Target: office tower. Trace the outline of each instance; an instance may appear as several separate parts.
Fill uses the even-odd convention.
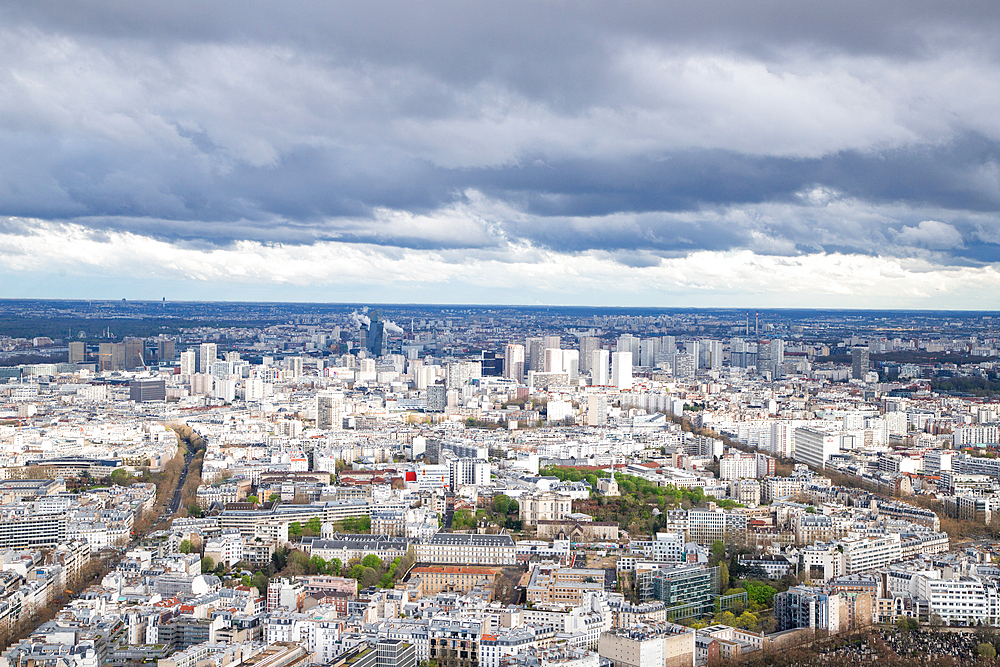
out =
[[[317,395],[316,400],[316,427],[325,430],[341,430],[342,426],[343,408],[343,394],[338,392],[328,392],[324,391]]]
[[[145,364],[143,352],[144,344],[143,340],[135,338],[126,338],[123,343],[124,355],[124,369],[131,370],[144,367]]]
[[[164,401],[166,397],[165,394],[165,381],[161,380],[147,379],[139,379],[130,381],[129,385],[130,393],[130,400],[137,402],[143,402]]]
[[[562,360],[562,350],[558,348],[546,348],[544,351],[544,363],[543,372],[550,373],[555,373],[562,372],[563,361]]]
[[[124,341],[119,343],[110,343],[110,370],[116,371],[117,370],[125,370],[126,348]]]
[[[566,373],[570,380],[574,380],[578,378],[579,374],[579,352],[576,350],[562,350],[562,372]]]
[[[601,348],[601,342],[599,338],[591,336],[584,336],[579,339],[579,347],[580,373],[589,374],[591,370],[591,364],[593,352]]]
[[[157,342],[157,359],[160,364],[166,361],[173,361],[176,357],[176,345],[174,339],[159,339]]]
[[[303,361],[302,357],[292,357],[288,359],[288,370],[291,372],[292,378],[300,378],[303,374]]]
[[[649,338],[640,340],[640,354],[639,365],[645,367],[655,367],[660,351],[662,342],[662,338]]]
[[[504,361],[503,357],[498,356],[496,352],[483,351],[481,356],[482,370],[483,377],[500,377],[503,375]]]
[[[197,372],[197,368],[196,359],[197,355],[195,349],[190,349],[182,352],[180,356],[180,369],[181,375],[190,376]]]
[[[376,358],[382,356],[383,352],[384,336],[384,323],[381,318],[381,311],[375,311],[372,316],[368,331],[366,348],[371,356]]]
[[[852,361],[852,378],[855,379],[863,380],[869,369],[869,347],[853,347],[851,351]]]
[[[609,360],[610,352],[607,350],[595,350],[592,355],[591,364],[591,384],[601,386],[609,384]]]
[[[81,341],[73,341],[68,343],[68,363],[74,364],[83,363],[85,359],[85,343]]]
[[[561,349],[561,339],[559,335],[555,336],[543,336],[543,344],[545,349]]]
[[[97,355],[97,370],[101,372],[111,370],[112,343],[106,342],[100,342]]]
[[[711,340],[704,340],[700,342],[700,352],[702,363],[702,367],[711,370],[721,370],[723,358],[723,347],[721,341]]]
[[[540,337],[531,337],[526,339],[526,351],[527,355],[525,371],[530,370],[538,372],[542,371],[544,366],[544,340]]]
[[[524,357],[525,349],[523,345],[517,344],[508,344],[505,349],[504,368],[504,377],[519,382],[523,381],[525,361]]]
[[[199,372],[205,374],[209,373],[210,371],[211,364],[217,360],[217,343],[202,343],[199,347]]]
[[[632,362],[633,356],[631,351],[619,351],[611,355],[611,384],[620,389],[631,389],[633,385],[632,376]]]

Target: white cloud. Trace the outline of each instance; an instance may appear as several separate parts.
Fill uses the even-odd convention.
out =
[[[921,222],[915,227],[911,226],[903,227],[896,237],[897,242],[904,245],[923,247],[936,250],[945,250],[957,248],[962,246],[962,235],[953,225],[935,220],[926,220]]]
[[[446,302],[488,294],[495,302],[520,303],[529,302],[606,305],[710,305],[991,308],[1000,307],[1000,297],[985,302],[983,294],[1000,294],[1000,274],[992,267],[938,267],[925,260],[838,254],[815,254],[792,257],[762,256],[747,250],[727,252],[698,252],[648,265],[624,266],[606,253],[564,254],[513,245],[503,254],[481,257],[455,251],[408,250],[402,253],[374,246],[325,242],[304,246],[270,246],[245,241],[228,248],[202,250],[183,247],[129,233],[113,232],[97,237],[78,225],[37,222],[31,234],[0,233],[0,271],[9,276],[40,271],[95,279],[99,277],[121,284],[122,278],[138,275],[151,279],[212,286],[221,299],[256,286],[276,288],[290,301],[328,286],[351,286],[377,290],[385,302],[402,293],[429,302]],[[18,296],[16,279],[6,295]]]

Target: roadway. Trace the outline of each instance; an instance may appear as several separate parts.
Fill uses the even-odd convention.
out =
[[[190,464],[194,457],[193,451],[188,451],[185,457],[185,465],[180,476],[174,495],[168,507],[168,515],[176,514],[179,510],[181,499],[182,490],[188,473]]]

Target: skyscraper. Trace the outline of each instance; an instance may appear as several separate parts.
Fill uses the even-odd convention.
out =
[[[175,341],[172,339],[159,339],[157,342],[157,360],[161,363],[174,360],[176,356],[176,350]]]
[[[595,350],[600,349],[601,343],[599,338],[591,336],[584,336],[579,339],[579,349],[580,373],[589,374],[591,370],[592,355]]]
[[[503,375],[504,359],[494,352],[484,350],[481,354],[482,370],[483,377],[499,377]]]
[[[555,373],[562,372],[563,361],[562,360],[562,350],[558,348],[546,348],[544,352],[544,365],[543,372],[550,373]]]
[[[182,375],[191,376],[197,372],[197,353],[193,348],[182,352],[180,356],[180,371]]]
[[[605,426],[607,422],[607,396],[597,394],[593,394],[588,397],[587,422],[587,426]]]
[[[544,366],[544,339],[541,337],[527,337],[525,347],[527,356],[525,371],[530,370],[541,372]]]
[[[562,372],[566,373],[568,377],[571,381],[577,379],[579,375],[579,352],[576,350],[562,350]]]
[[[129,370],[145,367],[144,354],[144,343],[142,339],[132,338],[126,338],[124,342],[124,369]]]
[[[609,384],[609,358],[610,354],[608,350],[597,349],[593,351],[591,361],[591,384],[596,386]]]
[[[523,345],[517,344],[508,344],[505,349],[504,366],[504,377],[510,379],[520,382],[523,381],[525,368],[524,357],[525,350]]]
[[[343,394],[336,392],[321,392],[316,399],[316,424],[317,428],[327,430],[341,430],[342,426],[343,402]]]
[[[199,372],[205,374],[210,373],[211,364],[217,360],[217,343],[202,343],[199,347]]]
[[[633,356],[631,351],[619,351],[611,355],[611,384],[620,389],[631,389],[633,385],[632,374],[632,360]]]
[[[621,352],[629,352],[633,357],[632,361],[633,365],[638,366],[640,361],[639,357],[640,351],[639,343],[641,342],[639,338],[630,334],[623,334],[617,339],[616,351]]]
[[[711,370],[721,370],[723,358],[723,347],[721,341],[713,340],[703,340],[700,342],[702,367]]]
[[[745,340],[741,338],[734,338],[730,340],[730,365],[735,368],[741,368],[749,366],[747,358],[747,345]]]
[[[851,349],[852,361],[852,378],[855,379],[863,380],[869,369],[869,347],[858,346]]]
[[[784,340],[779,338],[771,340],[769,345],[770,349],[771,369],[773,378],[778,378],[783,376],[784,353]]]
[[[367,341],[367,349],[370,355],[375,358],[382,356],[383,352],[384,338],[384,331],[385,325],[381,318],[381,311],[375,311],[372,316],[368,332]]]
[[[73,341],[68,343],[68,363],[74,364],[83,363],[85,359],[85,343],[81,341]]]

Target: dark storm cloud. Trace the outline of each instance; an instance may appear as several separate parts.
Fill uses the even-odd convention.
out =
[[[625,265],[639,267],[698,250],[750,249],[762,253],[931,253],[939,262],[1000,261],[1000,129],[994,120],[1000,14],[993,2],[883,2],[518,3],[104,2],[37,1],[0,3],[0,98],[0,196],[0,215],[78,222],[94,230],[129,231],[175,242],[222,245],[241,240],[297,244],[328,240],[405,248],[490,248],[517,242],[560,252],[608,251]]]

